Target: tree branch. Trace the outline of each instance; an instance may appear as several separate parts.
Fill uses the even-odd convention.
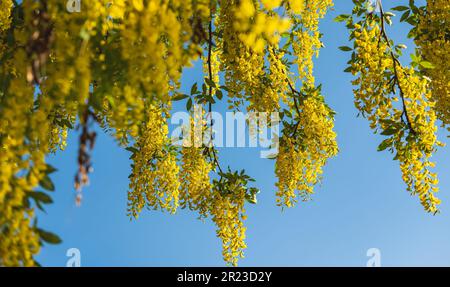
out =
[[[401,63],[395,55],[392,48],[389,37],[387,35],[385,27],[384,12],[381,0],[377,0],[377,3],[379,7],[380,11],[381,29],[380,36],[384,38],[388,47],[390,50],[390,55],[393,61],[393,66],[395,78],[394,80],[394,84],[396,83],[398,88],[399,88],[400,95],[402,102],[402,106],[403,110],[402,115],[404,115],[406,119],[406,121],[408,128],[413,135],[417,134],[412,126],[412,125],[407,109],[405,101],[404,93],[401,85],[400,84],[398,76],[398,66],[402,67],[401,66]]]
[[[207,61],[209,78],[210,82],[213,82],[212,65],[211,61],[212,55],[213,38],[212,25],[212,20],[213,18],[212,11],[211,9],[210,15],[210,19],[208,27],[208,56]],[[212,103],[213,102],[209,101],[208,108],[210,120],[210,142],[212,154],[212,158],[215,164],[218,168],[221,173],[223,172],[218,160],[218,157],[215,149],[213,145],[213,128],[212,107]],[[209,85],[209,98],[212,99],[212,97],[213,89],[211,85]],[[208,155],[209,153],[209,146],[208,148]]]

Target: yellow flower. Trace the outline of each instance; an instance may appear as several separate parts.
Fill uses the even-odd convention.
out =
[[[139,12],[142,12],[144,8],[144,4],[143,0],[132,0],[132,4],[135,9]]]
[[[304,7],[304,0],[289,0],[289,6],[292,10],[294,13],[299,14],[303,11]]]
[[[412,68],[404,68],[398,62],[393,60],[388,45],[383,41],[378,41],[378,37],[381,31],[379,25],[371,19],[364,28],[357,26],[355,31],[356,59],[352,66],[354,75],[358,76],[352,83],[358,87],[354,90],[355,98],[355,106],[366,115],[370,122],[371,128],[384,131],[390,129],[394,131],[388,133],[389,137],[380,145],[380,149],[393,148],[396,154],[395,158],[399,161],[403,179],[407,186],[407,190],[413,194],[418,196],[425,210],[431,213],[437,213],[437,206],[440,202],[434,195],[438,190],[436,185],[438,181],[436,175],[429,170],[435,165],[430,160],[433,151],[442,144],[436,139],[436,116],[428,81],[422,77]],[[391,79],[385,77],[387,71],[394,71],[394,80],[404,103],[404,107],[396,105],[397,100],[392,93]]]
[[[280,0],[261,0],[261,1],[266,9],[271,10],[276,8],[279,7],[282,1]]]

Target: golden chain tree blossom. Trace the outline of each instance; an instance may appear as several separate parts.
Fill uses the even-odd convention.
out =
[[[280,149],[277,159],[275,172],[278,178],[277,204],[281,206],[291,207],[297,200],[296,189],[303,200],[308,200],[313,192],[313,187],[320,181],[323,171],[323,167],[329,158],[333,157],[338,153],[338,148],[336,142],[336,135],[333,129],[334,125],[332,112],[329,109],[323,102],[321,95],[316,95],[316,97],[309,97],[303,100],[299,107],[299,117],[295,127],[293,136],[286,135],[280,143]]]
[[[417,35],[415,41],[419,48],[419,54],[426,63],[431,63],[431,65],[421,65],[423,73],[431,79],[430,85],[432,89],[432,99],[436,102],[435,109],[438,117],[442,122],[450,131],[450,55],[448,52],[450,49],[450,40],[448,35],[449,31],[450,7],[450,2],[443,0],[437,0],[433,1],[427,1],[426,8],[419,15],[416,29]]]
[[[198,210],[200,217],[207,217],[211,209],[211,193],[212,185],[210,175],[213,171],[213,164],[207,160],[204,154],[204,148],[201,147],[202,141],[201,135],[203,134],[196,131],[195,123],[201,124],[200,130],[204,131],[205,122],[203,113],[191,120],[191,126],[187,136],[184,141],[181,152],[181,161],[180,182],[181,182],[180,195],[181,207],[187,207],[192,210]]]
[[[227,101],[231,111],[244,109],[250,112],[279,112],[283,128],[275,164],[277,205],[288,208],[300,199],[308,200],[322,177],[325,163],[338,152],[334,127],[334,112],[327,104],[313,73],[314,60],[322,46],[319,22],[333,5],[331,0],[116,0],[84,1],[80,13],[69,13],[60,0],[3,0],[0,7],[0,266],[36,266],[35,258],[43,243],[57,244],[61,241],[58,236],[39,227],[36,221],[36,209],[42,209],[53,200],[47,192],[55,189],[50,175],[57,170],[46,162],[47,155],[65,149],[68,131],[76,129],[80,132],[75,189],[80,204],[81,188],[88,184],[92,165],[91,152],[95,145],[96,132],[91,129],[94,122],[131,153],[131,170],[128,197],[128,216],[136,219],[144,207],[174,213],[181,207],[197,212],[201,219],[211,219],[222,242],[222,256],[227,264],[235,266],[244,255],[246,230],[245,224],[247,204],[255,204],[258,189],[252,186],[253,180],[245,171],[221,168],[218,151],[212,144],[214,135],[205,140],[195,133],[196,129],[207,133],[216,128],[211,114],[217,102]],[[354,50],[349,69],[355,74],[355,105],[369,120],[372,128],[387,136],[378,149],[395,151],[408,191],[417,195],[427,211],[436,213],[439,200],[435,197],[438,181],[430,158],[440,143],[436,137],[436,119],[448,124],[448,39],[444,26],[449,10],[446,0],[429,1],[426,7],[411,9],[416,31],[417,57],[421,58],[422,68],[408,68],[401,65],[395,48],[385,33],[384,23],[391,15],[377,16],[377,12],[363,7],[364,0],[355,0],[355,14],[364,17],[364,21],[354,22],[350,15],[340,17],[348,22],[355,45]],[[187,110],[195,118],[190,124],[191,132],[178,147],[168,137],[168,122],[173,101],[185,101]],[[180,82],[184,71],[198,60],[203,62],[203,78],[193,84],[189,94],[182,93]],[[200,106],[206,111],[196,115],[194,106]]]
[[[169,150],[165,147],[168,143],[167,135],[168,131],[166,120],[163,116],[161,109],[151,107],[147,108],[148,118],[147,122],[140,136],[136,138],[136,143],[132,151],[134,151],[133,157],[132,172],[130,176],[129,207],[128,211],[130,215],[136,218],[144,206],[154,209],[168,210],[169,212],[174,213],[179,205],[179,183],[178,178],[179,168],[176,162],[176,156]]]
[[[294,6],[291,0],[289,8],[292,21],[295,25],[288,41],[292,43],[292,48],[298,70],[298,78],[302,84],[300,90],[296,89],[295,81],[291,82],[291,78],[283,71],[288,93],[284,100],[288,105],[288,113],[294,115],[292,123],[285,123],[287,128],[280,141],[279,153],[276,159],[275,172],[278,178],[277,187],[277,205],[284,207],[292,207],[297,201],[298,194],[305,201],[309,199],[313,191],[314,186],[320,181],[324,166],[329,158],[334,157],[338,151],[334,129],[334,113],[326,104],[320,90],[320,86],[315,87],[315,79],[313,75],[313,58],[317,56],[322,45],[321,36],[318,30],[319,20],[332,5],[332,1],[318,1],[308,1],[299,3]],[[295,15],[300,14],[301,18]]]
[[[0,32],[2,32],[8,29],[11,22],[11,13],[13,6],[13,2],[10,0],[5,0],[0,3]]]
[[[245,232],[246,228],[243,224],[243,222],[246,218],[244,206],[245,200],[245,191],[243,190],[237,189],[232,191],[233,193],[224,195],[219,191],[215,191],[213,195],[211,211],[212,215],[212,220],[214,221],[218,228],[216,232],[217,236],[222,239],[222,253],[224,261],[233,265],[236,266],[238,262],[238,259],[244,257],[243,251],[246,247],[245,238]]]
[[[370,13],[361,20],[355,23],[353,19],[348,20],[353,27],[352,36],[354,40],[355,51],[352,57],[350,70],[357,78],[353,81],[356,107],[369,120],[371,128],[387,137],[379,146],[379,151],[388,149],[395,154],[395,159],[399,161],[403,179],[407,185],[407,190],[418,196],[426,211],[436,214],[440,201],[435,196],[438,180],[436,174],[431,171],[434,165],[430,158],[438,146],[442,145],[437,139],[436,113],[429,81],[412,68],[405,68],[401,64],[390,40],[387,36],[385,28],[385,15],[382,6],[380,16]]]

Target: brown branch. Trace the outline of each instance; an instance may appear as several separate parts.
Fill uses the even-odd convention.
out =
[[[289,78],[284,69],[282,71],[285,77],[289,87],[290,88],[293,95],[297,95],[300,97],[305,97],[307,96],[297,90],[291,82]],[[298,115],[299,116],[300,116],[300,112],[301,114],[297,100],[298,99],[294,96],[293,98],[294,102],[294,106]],[[295,135],[298,129],[300,123],[298,120],[297,122],[293,132],[292,136],[296,136]],[[273,46],[271,47],[274,54],[276,54],[276,51],[274,47]]]
[[[29,84],[38,85],[42,83],[43,76],[42,72],[48,60],[51,45],[54,39],[54,25],[48,12],[46,1],[41,1],[41,5],[33,11],[31,24],[32,28],[32,33],[26,44],[26,51],[29,62],[27,66],[26,78]]]
[[[402,117],[404,114],[408,128],[413,135],[417,134],[416,133],[413,127],[407,110],[403,89],[399,81],[398,72],[398,66],[402,66],[400,62],[394,53],[391,45],[390,40],[386,32],[385,26],[384,11],[382,5],[381,0],[377,0],[378,5],[380,10],[381,29],[380,36],[384,38],[388,47],[390,51],[390,55],[393,61],[394,77],[394,84],[396,83],[399,89],[400,95],[402,102],[402,109],[403,107]]]
[[[89,131],[89,126],[91,119],[94,121],[98,121],[96,115],[89,109],[89,99],[88,101],[85,106],[85,110],[80,120],[80,126],[82,129],[79,140],[79,145],[78,154],[77,158],[78,168],[77,172],[75,176],[75,189],[77,194],[76,199],[76,203],[78,207],[81,203],[82,195],[82,188],[89,184],[89,178],[88,174],[92,171],[91,154],[94,147],[96,138],[96,131]],[[93,97],[91,92],[89,98]]]
[[[212,97],[213,89],[211,85],[209,85],[209,96],[210,100],[208,106],[210,121],[210,145],[213,147],[211,148],[212,154],[212,158],[214,162],[214,163],[218,168],[221,173],[223,173],[222,169],[219,163],[217,154],[215,149],[213,145],[213,128],[212,107],[212,103],[211,101]],[[211,9],[210,15],[210,19],[208,27],[208,57],[207,61],[208,67],[208,74],[210,82],[213,82],[212,67],[211,59],[212,57],[213,36],[212,27],[212,21],[213,17]],[[208,155],[209,153],[209,146],[208,148]]]

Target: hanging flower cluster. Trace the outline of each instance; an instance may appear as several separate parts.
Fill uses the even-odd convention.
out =
[[[231,182],[234,184],[226,188],[236,188],[229,190],[228,194],[224,194],[219,190],[215,190],[211,201],[212,203],[211,209],[212,219],[218,228],[216,232],[217,236],[222,239],[222,252],[224,261],[233,265],[236,266],[238,262],[238,259],[244,257],[243,250],[247,247],[245,241],[245,232],[246,228],[243,223],[246,218],[244,206],[246,192],[238,186],[235,186],[235,182]]]
[[[204,131],[205,122],[203,113],[192,120],[191,127],[187,137],[184,140],[181,152],[181,165],[180,180],[181,184],[180,195],[181,205],[183,208],[187,207],[191,210],[198,211],[201,218],[202,217],[207,217],[211,209],[211,193],[212,185],[210,175],[213,171],[214,168],[212,163],[208,161],[204,154],[204,149],[202,146],[202,132],[196,132],[195,122],[202,124],[200,125],[200,131]]]
[[[130,190],[128,196],[129,205],[128,212],[130,216],[137,218],[143,207],[146,206],[155,210],[159,209],[168,211],[174,214],[179,204],[179,185],[178,177],[179,169],[176,159],[176,155],[167,148],[168,142],[168,129],[166,121],[160,109],[151,106],[145,110],[148,112],[148,120],[140,136],[136,138],[136,142],[134,146],[131,150],[133,154],[132,174],[130,176]]]
[[[292,207],[297,201],[296,189],[302,200],[308,200],[313,192],[314,186],[320,181],[324,166],[329,158],[333,157],[338,153],[338,148],[336,142],[336,135],[334,131],[333,114],[323,102],[323,99],[319,93],[314,96],[310,96],[303,100],[299,105],[299,116],[292,135],[287,134],[281,139],[279,152],[277,159],[275,172],[278,178],[277,204],[281,206]]]
[[[323,18],[328,9],[333,6],[333,2],[330,0],[315,0],[313,1],[290,1],[290,11],[292,20],[296,28],[294,28],[292,36],[292,46],[296,59],[296,63],[298,66],[299,78],[302,80],[305,87],[310,87],[314,86],[314,78],[312,74],[313,70],[313,58],[319,56],[319,50],[322,46],[321,35],[318,28],[320,19]],[[293,4],[293,2],[298,2],[298,4]],[[302,17],[296,17],[296,15],[300,15]]]
[[[378,2],[379,15],[357,5],[353,13],[365,15],[362,19],[356,22],[355,18],[348,17],[348,27],[352,28],[351,37],[354,41],[354,50],[349,69],[357,78],[352,82],[355,87],[355,105],[362,115],[369,120],[371,128],[387,137],[379,146],[379,151],[388,149],[395,154],[395,159],[399,161],[403,179],[407,185],[407,189],[413,194],[418,196],[426,211],[436,214],[440,201],[436,196],[438,179],[436,174],[431,171],[435,164],[430,160],[437,147],[442,145],[437,139],[436,113],[429,81],[413,68],[403,67],[398,59],[399,48],[395,49],[392,42],[388,37],[385,28],[386,15],[380,2]],[[343,50],[353,50],[345,46]]]
[[[304,201],[308,200],[313,192],[314,186],[320,181],[324,166],[329,158],[334,157],[338,151],[334,129],[334,113],[324,101],[320,86],[315,87],[315,79],[313,75],[313,58],[318,56],[319,50],[322,46],[321,36],[318,30],[319,20],[332,5],[332,1],[299,1],[295,4],[290,0],[288,8],[294,26],[288,40],[292,45],[294,60],[297,65],[298,77],[302,84],[299,91],[286,71],[283,71],[285,87],[283,91],[287,92],[285,99],[289,109],[287,113],[291,118],[289,122],[285,119],[284,123],[286,127],[280,142],[279,154],[276,159],[276,165],[275,172],[278,178],[277,204],[283,207],[292,207],[298,200],[299,195]]]
[[[450,49],[449,28],[450,10],[450,2],[443,0],[427,1],[426,7],[421,9],[415,8],[419,12],[414,22],[416,28],[412,31],[418,35],[414,39],[419,48],[418,53],[421,58],[419,64],[424,75],[428,76],[431,80],[430,86],[432,90],[432,99],[436,102],[435,109],[438,117],[442,122],[450,131],[450,55],[448,52]],[[407,11],[411,11],[408,9],[401,9]]]
[[[8,29],[11,22],[11,13],[13,6],[13,4],[11,0],[6,0],[1,2],[0,5],[0,32],[2,32]]]

